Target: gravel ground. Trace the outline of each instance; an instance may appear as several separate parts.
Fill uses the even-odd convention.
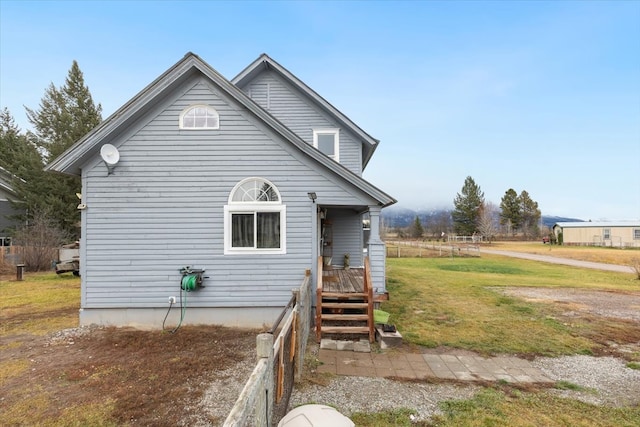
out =
[[[237,399],[244,387],[255,367],[255,348],[249,348],[243,361],[223,371],[218,372],[215,381],[209,383],[202,399],[198,404],[200,411],[195,411],[199,416],[183,420],[183,425],[193,427],[205,427],[212,426],[211,420],[218,420],[219,422],[213,425],[222,425],[234,406]]]
[[[611,357],[597,357],[579,355],[554,358],[540,358],[533,361],[534,366],[542,370],[548,378],[558,381],[566,381],[587,389],[582,391],[566,390],[555,390],[551,391],[562,396],[579,400],[592,404],[612,406],[631,406],[640,404],[640,371],[628,368],[625,361]]]
[[[622,292],[576,289],[540,288],[512,287],[510,288],[491,288],[511,296],[521,297],[530,301],[536,301],[553,302],[566,309],[563,314],[567,316],[579,316],[582,312],[599,316],[616,318],[640,322],[640,292]]]
[[[439,413],[438,404],[446,400],[469,399],[480,389],[476,385],[433,384],[405,382],[379,378],[344,376],[333,377],[327,386],[317,385],[310,385],[294,390],[289,406],[293,407],[308,403],[318,403],[332,406],[348,417],[355,412],[377,412],[397,408],[406,408],[415,410],[416,419],[424,420]]]

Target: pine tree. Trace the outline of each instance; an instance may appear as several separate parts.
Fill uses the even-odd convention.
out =
[[[527,191],[523,190],[519,197],[522,215],[522,229],[526,237],[537,237],[539,234],[539,228],[538,223],[541,216],[541,212],[538,207],[538,203],[531,199]]]
[[[43,164],[37,149],[20,130],[16,124],[13,117],[8,109],[4,108],[0,113],[0,166],[14,175],[22,178],[26,170],[37,168],[42,168]]]
[[[410,233],[412,238],[420,238],[424,235],[424,230],[420,220],[418,216],[416,216],[413,224],[411,227]]]
[[[454,209],[452,212],[452,217],[455,233],[463,235],[471,235],[476,231],[482,207],[484,203],[484,194],[470,175],[465,180],[461,193],[457,193],[454,202]]]
[[[58,89],[52,84],[46,89],[38,110],[26,109],[29,121],[34,127],[35,133],[27,134],[40,149],[46,162],[53,160],[101,122],[101,105],[95,105],[88,88],[85,84],[83,75],[76,61],[73,61],[64,85]],[[76,209],[78,201],[75,194],[81,191],[80,178],[42,171],[27,182],[29,196],[28,207],[40,211],[45,208],[49,211],[57,225],[63,230],[78,238],[78,227],[79,215]]]
[[[515,190],[510,187],[505,193],[501,200],[500,207],[501,211],[500,216],[500,223],[507,226],[513,235],[520,228],[522,221],[522,212],[520,200]]]

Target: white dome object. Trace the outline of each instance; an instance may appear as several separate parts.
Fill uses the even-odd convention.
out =
[[[101,157],[105,163],[109,166],[115,166],[119,162],[120,156],[118,151],[116,147],[111,144],[105,144],[100,148],[100,153]]]
[[[335,408],[324,405],[316,404],[309,404],[300,406],[292,410],[279,422],[278,427],[355,427],[355,425],[350,419],[339,412]]]

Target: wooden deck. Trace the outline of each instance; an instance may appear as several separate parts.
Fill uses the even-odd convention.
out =
[[[323,269],[323,291],[327,293],[364,293],[364,268],[352,268],[347,270],[341,269]]]

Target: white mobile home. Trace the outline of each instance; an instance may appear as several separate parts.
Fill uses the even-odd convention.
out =
[[[585,245],[600,246],[623,247],[640,247],[640,222],[592,222],[558,222],[553,227],[553,231],[557,238],[562,232],[562,243],[568,245]]]

